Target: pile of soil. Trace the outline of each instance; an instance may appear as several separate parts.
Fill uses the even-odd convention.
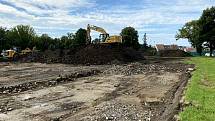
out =
[[[140,48],[139,51],[145,56],[155,56],[157,54],[157,50],[155,48],[149,47],[147,48]]]
[[[56,51],[47,50],[47,51],[36,54],[35,55],[30,57],[32,62],[52,63],[56,63],[75,64],[94,65],[98,65],[116,63],[122,63],[131,62],[144,59],[143,55],[141,55],[141,53],[131,48],[126,47],[118,45],[112,46],[114,45],[89,45],[85,47],[80,47],[75,49],[69,50],[54,50]]]
[[[192,56],[188,53],[182,50],[161,50],[160,52],[159,50],[159,55],[162,57],[188,57]]]

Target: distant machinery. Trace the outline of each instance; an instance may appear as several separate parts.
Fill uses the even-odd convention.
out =
[[[87,27],[87,44],[91,43],[91,35],[90,37],[91,30],[93,30],[101,33],[99,38],[100,42],[101,43],[105,43],[109,44],[116,43],[122,43],[122,37],[118,35],[109,36],[109,35],[103,28],[88,24]]]

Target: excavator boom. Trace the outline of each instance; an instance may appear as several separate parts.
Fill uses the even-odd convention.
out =
[[[99,32],[103,34],[108,34],[103,28],[92,25],[89,25],[88,23],[88,28],[89,30],[93,30]]]

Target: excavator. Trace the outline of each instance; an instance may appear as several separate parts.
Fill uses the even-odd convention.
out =
[[[91,42],[91,35],[90,37],[91,30],[93,30],[101,33],[99,37],[100,43],[105,44],[111,44],[122,43],[122,37],[118,35],[116,35],[110,36],[103,28],[95,26],[96,25],[92,25],[88,24],[87,27],[87,44],[90,44]]]
[[[32,50],[28,48],[26,48],[26,49],[19,52],[15,49],[11,49],[3,51],[2,51],[1,55],[6,58],[10,60],[15,60],[19,58],[21,56],[26,55],[32,53]]]

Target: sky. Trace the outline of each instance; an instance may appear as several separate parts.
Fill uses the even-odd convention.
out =
[[[29,25],[33,27],[38,35],[47,34],[52,37],[60,37],[67,34],[69,32],[75,33],[79,28],[86,28],[88,24],[95,25],[103,28],[111,35],[119,35],[122,29],[129,26],[134,27],[138,31],[139,35],[139,42],[143,44],[143,37],[145,32],[147,35],[147,42],[152,45],[159,44],[176,44],[186,46],[191,46],[187,40],[180,40],[176,41],[175,37],[177,30],[183,26],[186,22],[197,19],[200,17],[203,10],[209,7],[215,6],[215,0],[0,0],[0,26],[10,28],[20,24]],[[94,39],[99,36],[99,33],[93,31],[92,35]]]

